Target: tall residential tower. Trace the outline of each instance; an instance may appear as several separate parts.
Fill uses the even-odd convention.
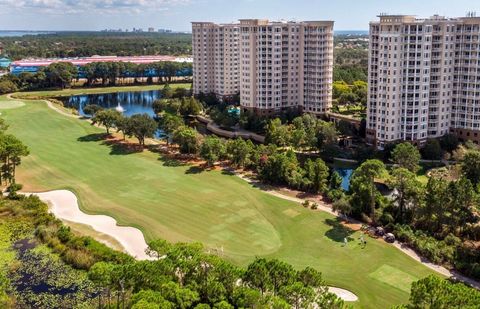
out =
[[[480,19],[472,16],[461,18],[449,18],[434,16],[427,19],[418,19],[413,16],[397,15],[380,15],[380,21],[370,23],[369,74],[369,90],[367,108],[367,137],[381,149],[387,144],[401,139],[421,146],[427,139],[440,137],[450,132],[455,133],[461,138],[480,141],[480,92],[479,31]]]
[[[256,111],[261,114],[272,114],[288,108],[299,108],[306,112],[324,114],[331,105],[332,96],[333,52],[333,21],[283,22],[271,22],[267,20],[243,19],[237,24],[218,24],[196,22],[192,23],[194,70],[194,94],[214,92],[217,96],[222,97],[240,94],[240,103],[243,109]]]

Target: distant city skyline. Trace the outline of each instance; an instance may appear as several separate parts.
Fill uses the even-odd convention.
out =
[[[426,17],[436,14],[452,17],[463,16],[470,11],[480,11],[480,4],[475,4],[470,0],[458,0],[454,2],[447,0],[428,1],[406,0],[386,4],[384,0],[368,0],[364,1],[352,0],[297,0],[293,2],[288,0],[96,0],[84,0],[80,1],[64,0],[0,0],[0,30],[43,30],[47,31],[76,30],[99,31],[105,29],[122,29],[143,28],[146,32],[149,27],[170,29],[183,32],[191,30],[190,22],[207,20],[222,23],[234,22],[242,18],[264,18],[272,20],[335,20],[335,30],[367,30],[369,21],[375,20],[377,15],[381,13],[417,15],[419,17]]]

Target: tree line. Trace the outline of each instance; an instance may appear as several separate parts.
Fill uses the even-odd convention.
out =
[[[6,185],[8,191],[15,191],[19,188],[16,182],[16,168],[21,164],[22,158],[29,155],[29,148],[21,142],[18,138],[11,134],[7,134],[6,132],[9,126],[5,123],[4,119],[0,118],[0,160],[1,164],[0,171],[0,185]]]
[[[18,37],[1,37],[0,42],[3,48],[3,52],[11,58],[15,60],[34,57],[45,58],[87,57],[97,55],[108,56],[112,55],[123,56],[156,55],[191,55],[191,34],[182,34],[174,33],[170,34],[148,33],[117,33],[95,32],[59,32],[52,34],[46,34]]]
[[[79,75],[87,79],[87,85],[89,86],[95,84],[100,81],[101,85],[109,85],[114,86],[118,81],[122,82],[126,79],[134,79],[134,82],[138,82],[138,78],[147,77],[147,83],[153,83],[153,79],[156,78],[158,83],[171,82],[174,77],[181,76],[191,76],[192,72],[192,63],[166,62],[157,62],[146,64],[137,64],[129,62],[93,62],[79,68]]]
[[[162,95],[163,99],[157,100],[153,103],[153,108],[156,114],[166,113],[166,116],[161,118],[159,123],[147,114],[137,114],[127,117],[120,112],[113,109],[104,109],[98,105],[92,104],[86,105],[83,109],[84,113],[90,116],[93,124],[97,124],[102,126],[106,129],[106,133],[110,134],[112,129],[116,129],[116,131],[122,133],[124,139],[127,137],[135,137],[138,141],[140,146],[144,147],[146,138],[153,138],[159,129],[163,130],[164,136],[168,141],[172,135],[177,136],[185,136],[192,129],[185,124],[186,117],[199,114],[202,109],[202,104],[197,100],[189,95],[189,91],[183,88],[178,88],[173,91],[167,83],[162,90]]]
[[[86,86],[90,86],[98,84],[104,85],[114,86],[118,83],[139,83],[142,78],[147,78],[147,83],[152,84],[155,78],[158,83],[172,82],[173,78],[180,75],[182,76],[191,75],[192,63],[164,62],[158,62],[147,64],[137,64],[126,62],[97,62],[91,63],[79,68],[68,62],[60,62],[58,63],[53,63],[46,67],[41,67],[37,73],[24,72],[17,75],[9,74],[0,77],[0,94],[9,93],[21,90],[35,90],[57,88],[64,89],[70,87],[74,81],[84,77],[87,81]]]

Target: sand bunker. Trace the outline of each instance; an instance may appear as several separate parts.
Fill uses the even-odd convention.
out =
[[[30,193],[37,196],[43,201],[51,205],[50,210],[57,218],[83,224],[90,226],[95,230],[99,232],[110,236],[118,241],[124,248],[127,253],[140,260],[152,259],[144,252],[148,247],[142,232],[139,229],[131,227],[118,226],[116,220],[111,217],[103,215],[88,215],[81,211],[78,205],[78,201],[76,195],[67,190],[58,190],[40,193]]]
[[[351,292],[347,290],[335,287],[329,287],[328,290],[329,292],[334,294],[339,297],[345,301],[350,302],[358,301],[358,297],[354,294]]]
[[[138,228],[118,226],[116,220],[111,217],[103,215],[88,215],[81,211],[78,205],[78,201],[76,195],[67,190],[57,190],[40,193],[26,193],[27,195],[32,194],[37,196],[43,201],[51,205],[50,210],[57,218],[90,226],[95,230],[101,233],[108,235],[116,240],[124,247],[125,251],[137,259],[141,260],[152,259],[145,252],[148,246],[141,231]],[[358,297],[350,291],[335,287],[329,287],[328,290],[345,301],[352,302],[357,301]]]

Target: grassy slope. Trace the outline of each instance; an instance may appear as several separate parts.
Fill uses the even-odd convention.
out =
[[[45,103],[34,103],[28,102],[26,106],[2,111],[13,132],[30,147],[32,155],[24,160],[18,175],[26,190],[45,190],[68,188],[77,193],[86,212],[111,215],[120,222],[141,228],[148,239],[160,237],[173,241],[200,241],[212,248],[223,246],[226,257],[243,266],[257,256],[278,257],[299,267],[312,266],[322,271],[329,284],[353,290],[360,298],[362,307],[385,308],[393,304],[405,302],[408,297],[408,280],[395,284],[395,278],[420,278],[432,273],[427,268],[414,261],[394,248],[379,241],[369,240],[366,248],[362,249],[353,241],[346,247],[341,246],[346,231],[338,227],[332,216],[321,212],[313,212],[293,203],[263,193],[235,176],[227,176],[217,172],[191,173],[189,167],[172,164],[164,161],[156,154],[148,152],[126,155],[118,154],[100,141],[77,141],[84,136],[95,137],[100,131],[86,122],[65,117],[46,107]],[[356,240],[360,237],[357,233],[351,236]]]
[[[24,92],[20,92],[13,94],[13,97],[26,98],[54,97],[86,94],[113,93],[131,91],[142,91],[159,90],[163,88],[163,85],[142,85],[138,86],[127,86],[105,87],[83,88],[79,88],[60,90],[42,91]],[[191,84],[184,84],[171,84],[170,87],[174,89],[182,87],[186,88],[190,88]]]

